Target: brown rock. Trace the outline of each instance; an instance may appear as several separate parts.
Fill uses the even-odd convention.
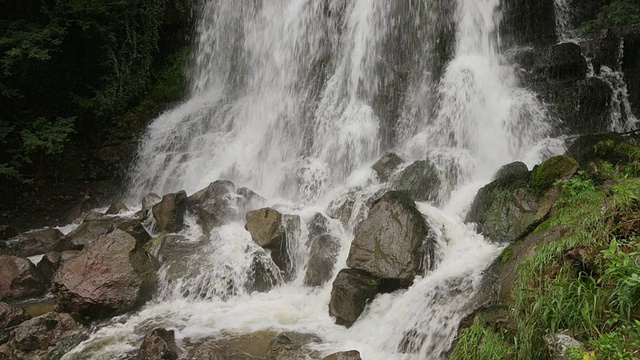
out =
[[[58,313],[52,312],[26,321],[19,325],[14,331],[11,343],[18,349],[22,351],[45,350],[58,344],[64,339],[76,334],[85,334],[85,330],[83,326],[76,321],[71,315],[64,313]]]
[[[44,292],[45,288],[42,278],[35,265],[27,259],[6,255],[0,257],[0,300],[5,299],[18,299],[27,297],[40,295]]]
[[[210,340],[197,347],[194,353],[189,359],[196,360],[255,360],[262,359],[264,358],[255,357],[251,355],[224,345],[219,344],[214,340]]]
[[[179,351],[175,341],[174,331],[161,328],[156,328],[146,335],[143,341],[137,356],[136,360],[176,360],[179,355]]]
[[[153,206],[152,209],[153,216],[157,222],[158,228],[162,231],[173,232],[177,232],[181,230],[183,226],[183,222],[187,204],[187,196],[185,191],[178,192],[164,195],[161,201]]]
[[[2,302],[0,302],[0,330],[6,329],[17,325],[29,319],[30,317],[24,309]]]
[[[63,242],[60,243],[54,250],[59,252],[67,250],[82,250],[84,247],[93,242],[102,236],[110,233],[127,220],[117,217],[106,217],[95,220],[86,220],[80,225],[66,236]]]
[[[283,272],[285,280],[291,280],[295,273],[294,265],[289,252],[290,242],[300,231],[300,220],[299,216],[283,215],[274,209],[268,208],[261,209],[250,211],[246,214],[246,228],[250,233],[254,242],[260,246],[271,251],[271,256],[274,262]]]
[[[315,358],[315,352],[309,349],[307,345],[313,343],[317,343],[323,340],[314,334],[291,332],[284,332],[279,334],[270,342],[266,356],[267,360],[293,360],[300,359]]]
[[[372,168],[376,173],[380,181],[387,181],[391,175],[395,172],[399,166],[403,164],[404,162],[399,156],[394,153],[388,152],[383,155],[372,167]]]
[[[18,237],[17,250],[17,255],[23,257],[27,257],[52,251],[62,239],[65,236],[57,229],[50,228],[50,229],[39,230],[22,234]]]
[[[355,350],[350,350],[352,351],[347,351],[339,352],[329,355],[323,358],[323,360],[362,360],[359,351]]]
[[[76,312],[94,318],[111,316],[132,310],[143,304],[150,297],[155,285],[156,275],[154,265],[144,250],[144,246],[135,240],[132,236],[121,230],[116,230],[111,233],[88,245],[86,249],[76,256],[63,263],[52,279],[52,292],[55,296],[57,307],[65,311]]]
[[[45,283],[50,285],[53,275],[65,260],[66,261],[81,252],[77,250],[68,250],[61,253],[57,252],[51,252],[44,255],[42,259],[38,262],[37,267],[41,274]]]

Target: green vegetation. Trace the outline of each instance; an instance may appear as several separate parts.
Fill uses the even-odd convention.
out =
[[[180,99],[184,91],[185,35],[187,31],[190,0],[115,1],[95,0],[39,1],[28,0],[18,2],[0,1],[0,147],[0,185],[8,186],[35,180],[44,175],[77,176],[80,174],[66,174],[69,162],[78,162],[78,153],[102,145],[126,113],[141,112]]]
[[[483,313],[478,314],[472,327],[462,330],[451,359],[480,359],[507,358],[526,359],[546,359],[544,336],[567,329],[571,336],[585,344],[585,349],[574,348],[566,352],[570,359],[640,359],[640,180],[637,169],[640,148],[633,139],[623,143],[596,143],[593,152],[604,154],[613,151],[624,155],[625,159],[614,164],[603,160],[595,160],[571,178],[559,181],[563,187],[549,218],[536,229],[536,235],[553,228],[564,228],[561,238],[544,238],[536,244],[530,253],[516,262],[517,277],[514,285],[507,326],[483,326],[477,321]],[[498,261],[505,263],[512,259],[508,247]],[[511,354],[506,357],[495,357],[496,353]]]
[[[640,27],[640,5],[637,0],[615,0],[610,4],[602,8],[595,19],[585,23],[580,27],[580,31],[587,34],[594,33],[603,29],[610,29],[618,33],[624,33],[634,28]]]

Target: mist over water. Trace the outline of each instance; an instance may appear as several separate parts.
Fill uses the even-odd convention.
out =
[[[563,151],[562,141],[548,138],[555,124],[534,94],[518,86],[513,70],[498,51],[499,0],[412,1],[360,0],[298,0],[242,1],[207,0],[200,7],[188,99],[151,123],[139,148],[138,157],[130,176],[129,199],[135,204],[146,192],[166,193],[184,189],[190,194],[221,178],[255,190],[282,213],[300,215],[304,223],[336,198],[353,197],[354,207],[366,215],[367,199],[386,186],[375,178],[369,166],[384,152],[391,149],[407,160],[429,159],[436,165],[443,180],[441,203],[417,203],[435,233],[439,244],[436,269],[417,279],[411,288],[377,296],[351,329],[336,325],[327,312],[332,281],[315,290],[301,285],[309,252],[304,225],[292,247],[297,278],[266,293],[249,293],[244,286],[253,256],[261,251],[239,221],[203,234],[191,216],[181,234],[186,242],[208,241],[204,249],[188,257],[178,278],[166,264],[160,271],[161,281],[158,297],[136,314],[113,321],[64,358],[76,360],[89,353],[96,359],[116,359],[135,349],[144,331],[160,325],[175,330],[178,343],[230,334],[246,334],[265,329],[313,332],[325,340],[316,348],[324,354],[357,348],[365,359],[443,359],[453,340],[460,320],[469,312],[468,303],[478,287],[483,271],[502,249],[484,239],[462,220],[475,194],[502,165],[519,159],[531,167],[546,157]],[[334,275],[345,266],[356,221],[345,226],[331,219],[331,233],[341,240]],[[410,340],[417,353],[401,354],[397,346],[409,332],[419,335]]]

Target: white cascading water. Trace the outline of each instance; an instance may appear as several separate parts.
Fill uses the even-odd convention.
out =
[[[323,354],[357,348],[365,359],[439,359],[445,357],[485,269],[501,249],[487,241],[462,220],[478,188],[489,181],[500,165],[523,159],[530,167],[549,155],[562,151],[561,141],[546,139],[554,125],[533,94],[516,86],[513,70],[498,53],[499,0],[459,0],[449,5],[434,0],[400,3],[383,0],[303,0],[245,1],[208,0],[201,6],[190,96],[184,103],[160,116],[149,127],[131,176],[130,199],[136,204],[145,192],[166,193],[184,188],[190,194],[221,178],[255,190],[281,212],[300,215],[304,223],[336,198],[354,196],[356,212],[366,211],[366,199],[386,185],[377,182],[369,166],[384,150],[380,134],[387,124],[376,111],[376,98],[385,90],[384,71],[398,71],[386,63],[390,34],[403,26],[421,30],[419,52],[409,63],[411,67],[392,142],[386,145],[408,159],[432,159],[444,177],[442,204],[417,203],[436,235],[439,246],[436,269],[416,279],[411,288],[377,296],[350,329],[336,325],[327,312],[332,280],[321,288],[308,288],[301,285],[309,252],[304,225],[291,248],[298,277],[265,293],[249,293],[243,288],[253,257],[261,252],[241,222],[233,222],[204,235],[192,216],[188,217],[186,229],[181,232],[183,245],[197,247],[197,251],[160,270],[161,283],[158,295],[139,312],[113,320],[63,358],[123,359],[136,349],[144,332],[158,326],[174,329],[179,346],[202,339],[253,333],[267,329],[316,333],[324,341],[314,347]],[[433,48],[437,45],[436,29],[448,28],[455,37],[452,54],[441,74],[431,69]],[[331,219],[331,233],[340,239],[341,248],[333,274],[345,267],[355,223],[345,227]],[[406,334],[414,334],[409,340],[415,353],[401,354],[398,347]]]

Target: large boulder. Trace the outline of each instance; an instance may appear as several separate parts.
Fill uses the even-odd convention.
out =
[[[578,164],[571,158],[567,156],[557,156],[549,159],[529,172],[520,171],[506,174],[490,183],[479,190],[465,219],[466,222],[473,222],[477,224],[479,232],[492,241],[501,242],[513,241],[521,238],[529,233],[546,218],[559,192],[559,187],[554,186],[555,181],[573,176],[578,168]]]
[[[21,234],[18,238],[16,246],[17,248],[17,256],[26,257],[49,252],[53,250],[62,240],[64,236],[58,229],[50,228],[48,229],[40,230]]]
[[[27,259],[13,256],[3,255],[0,258],[0,300],[9,299],[19,299],[44,294],[45,286],[42,277],[34,264]]]
[[[136,360],[176,360],[179,356],[179,351],[175,341],[175,335],[173,330],[167,330],[163,328],[156,328],[146,335],[140,347]]]
[[[52,279],[52,292],[55,296],[57,307],[63,311],[76,312],[88,317],[95,318],[111,316],[133,310],[150,298],[155,285],[156,274],[154,265],[141,244],[132,236],[121,230],[116,230],[111,233],[88,245],[81,253],[62,264]]]
[[[247,212],[246,217],[246,228],[251,235],[254,242],[263,248],[271,251],[271,256],[275,264],[280,268],[283,273],[283,277],[289,282],[295,274],[294,262],[292,258],[291,249],[296,236],[299,236],[300,228],[300,220],[299,216],[289,215],[284,215],[271,208],[264,208]]]
[[[312,356],[317,354],[308,348],[309,344],[321,342],[323,340],[314,334],[291,332],[284,332],[279,334],[270,342],[266,356],[267,360],[289,360],[306,359]]]
[[[51,252],[44,255],[41,260],[37,263],[37,267],[41,274],[45,284],[50,285],[54,274],[57,270],[62,264],[64,262],[81,252],[77,250],[68,250],[61,252]]]
[[[438,171],[434,165],[426,159],[414,162],[391,179],[391,188],[394,190],[407,192],[414,201],[437,201],[439,193],[441,182]]]
[[[387,181],[390,177],[404,162],[399,156],[394,153],[388,152],[383,155],[372,167],[380,181]]]
[[[208,234],[212,228],[223,225],[227,223],[238,216],[237,196],[235,186],[231,181],[225,180],[218,180],[208,185],[205,189],[199,191],[189,197],[187,201],[189,209],[197,215],[199,223],[205,234]]]
[[[152,210],[153,216],[156,221],[158,227],[161,231],[172,232],[177,232],[181,230],[183,226],[184,217],[187,207],[187,196],[185,191],[179,191],[179,192],[167,194],[163,196],[160,202],[152,206]]]
[[[367,193],[362,187],[355,187],[350,189],[339,197],[331,202],[328,206],[326,212],[328,216],[341,222],[345,229],[352,229],[363,220],[366,216],[369,208],[378,196]]]
[[[343,269],[338,274],[333,283],[329,305],[329,313],[336,318],[336,324],[350,327],[357,319],[364,310],[367,303],[374,298],[378,291],[380,280],[376,277],[364,271],[353,269]]]
[[[304,280],[304,285],[313,287],[321,286],[329,280],[331,279],[336,261],[340,248],[340,240],[330,234],[325,233],[314,238],[311,243],[310,250],[309,260],[307,265],[307,269]]]
[[[352,268],[366,271],[377,277],[385,279],[393,279],[410,282],[416,276],[431,268],[434,262],[435,250],[435,240],[431,237],[431,232],[422,214],[416,209],[415,204],[406,193],[393,191],[387,193],[373,204],[368,216],[356,229],[355,237],[352,243],[347,261],[347,265]]]

